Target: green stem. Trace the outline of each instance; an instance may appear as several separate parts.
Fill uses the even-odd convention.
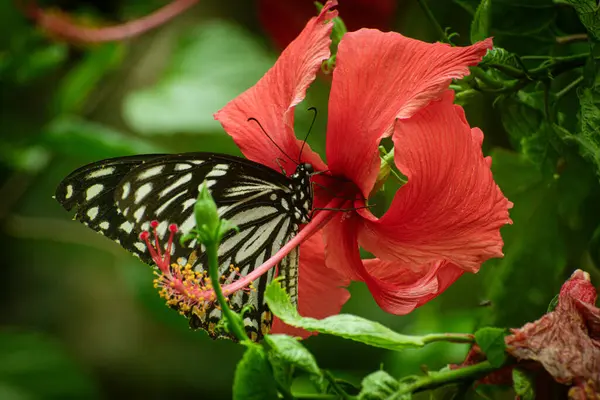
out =
[[[205,243],[209,267],[209,273],[214,292],[222,311],[223,315],[226,319],[228,324],[228,328],[241,342],[250,341],[243,327],[238,323],[241,321],[238,315],[234,314],[232,310],[230,309],[224,296],[220,285],[218,267],[219,267],[218,258],[218,254],[219,240],[212,240]]]
[[[412,393],[436,388],[447,384],[465,381],[473,381],[499,369],[499,368],[492,366],[488,360],[481,363],[473,365],[431,374],[427,376],[419,378],[414,382],[402,388],[399,394]]]
[[[310,399],[335,400],[339,400],[339,396],[338,395],[328,394],[297,394],[297,393],[293,395],[295,399]]]
[[[340,398],[344,400],[350,400],[355,396],[351,396],[346,393],[338,384],[335,377],[328,371],[322,370],[323,374],[325,378],[329,383],[334,392],[338,395],[338,398]]]
[[[498,89],[503,87],[503,84],[492,77],[483,71],[481,68],[477,67],[472,67],[471,70],[473,74],[476,78],[480,80],[487,85],[493,88]]]
[[[426,0],[418,0],[418,4],[419,3],[423,11],[440,36],[441,37],[441,41],[446,43],[450,43],[450,40],[447,35],[445,31],[442,27],[438,22],[426,2]]]
[[[439,334],[430,334],[422,336],[423,342],[426,344],[443,341],[457,343],[473,343],[475,340],[474,335],[470,334],[456,333],[443,333]]]
[[[394,170],[394,150],[392,147],[391,151],[387,152],[382,146],[380,149],[380,153],[384,154],[380,156],[383,161],[391,167],[390,169],[390,173],[402,184],[406,184],[409,180],[407,178],[402,176]]]
[[[577,34],[573,34],[564,36],[556,37],[556,42],[559,44],[567,44],[575,42],[586,41],[588,40],[588,35],[584,33],[581,33]]]
[[[584,80],[584,76],[580,76],[577,78],[564,88],[555,94],[555,100],[557,101],[563,97],[569,92],[578,86]]]
[[[554,77],[575,68],[582,67],[590,55],[587,53],[583,53],[570,56],[560,57],[553,57],[548,59],[539,66],[526,72],[520,69],[508,65],[491,63],[486,65],[489,67],[499,70],[507,75],[517,79],[538,80],[550,77]]]
[[[525,73],[521,70],[517,68],[507,65],[503,64],[487,63],[486,65],[499,71],[502,72],[507,75],[514,78],[521,78],[525,77]]]
[[[283,387],[276,379],[276,385],[279,393],[284,400],[294,400],[295,398],[290,392],[287,388]]]
[[[547,60],[553,58],[552,56],[538,55],[523,55],[525,56],[520,56],[521,60]]]
[[[572,69],[584,66],[585,63],[589,57],[588,53],[575,54],[577,55],[561,57],[553,57],[547,64],[549,65],[542,65],[545,64],[544,62],[540,67],[530,70],[531,76],[540,79],[548,76],[549,75],[555,76]]]

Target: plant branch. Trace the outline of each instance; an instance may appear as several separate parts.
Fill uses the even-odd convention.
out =
[[[555,94],[555,101],[557,101],[563,97],[569,92],[577,87],[584,80],[584,76],[580,76],[577,78],[561,90]]]
[[[556,42],[559,44],[567,44],[575,42],[586,41],[588,40],[588,35],[584,33],[579,33],[581,34],[573,34],[564,36],[556,37]]]
[[[79,25],[67,16],[45,10],[39,7],[34,0],[24,6],[26,15],[35,21],[37,25],[52,34],[72,43],[100,43],[105,42],[118,41],[134,37],[160,26],[188,9],[197,3],[199,0],[173,0],[173,1],[154,12],[146,16],[118,25],[97,28],[93,27],[88,27]]]
[[[354,397],[349,395],[338,385],[338,384],[335,377],[328,371],[323,370],[323,375],[330,385],[331,389],[333,389],[338,396],[338,398],[340,398],[344,400],[350,400]]]
[[[425,0],[417,0],[421,8],[426,15],[427,18],[434,27],[438,33],[440,37],[442,42],[449,43],[451,42],[445,31],[436,19],[428,5]]]
[[[493,372],[499,369],[499,368],[492,366],[489,361],[484,361],[484,362],[477,364],[459,368],[438,372],[419,378],[414,382],[403,387],[399,394],[404,394],[417,392],[427,390],[434,389],[441,386],[452,383],[476,380]]]
[[[471,70],[474,77],[480,80],[487,85],[493,88],[494,88],[498,89],[503,87],[503,86],[502,82],[496,80],[492,77],[483,71],[481,68],[477,67],[472,67]]]
[[[473,334],[453,333],[443,333],[439,334],[429,334],[422,337],[424,343],[427,344],[435,342],[443,341],[457,343],[474,343],[475,339]]]

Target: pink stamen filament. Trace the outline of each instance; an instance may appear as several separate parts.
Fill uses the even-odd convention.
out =
[[[153,226],[158,252],[150,245],[148,232],[143,232],[140,236],[146,243],[153,259],[163,275],[159,277],[159,285],[165,288],[170,292],[177,295],[179,301],[191,306],[202,306],[215,301],[216,296],[211,284],[207,277],[191,280],[185,276],[184,268],[172,270],[169,263],[171,246],[174,234],[177,230],[177,226],[169,226],[170,234],[168,245],[163,259],[160,249],[160,244],[154,223]],[[247,275],[230,284],[221,287],[226,297],[240,290],[247,291],[252,290],[251,284],[257,279],[280,262],[288,253],[301,244],[311,236],[326,225],[335,214],[335,211],[321,210],[292,240],[287,243],[274,255],[260,266]],[[346,201],[335,197],[324,208],[338,209]]]
[[[242,279],[240,279],[231,284],[222,287],[223,292],[231,294],[243,289],[265,273],[270,269],[276,266],[288,253],[301,244],[311,236],[327,224],[331,218],[335,215],[335,211],[320,211],[318,215],[313,218],[296,236],[285,245],[273,256],[260,266],[248,274]],[[336,197],[323,208],[338,208],[345,201]],[[206,290],[198,293],[198,296],[206,299],[214,297],[214,290]]]
[[[162,273],[166,275],[170,275],[170,270],[169,270],[172,245],[174,235],[178,230],[176,224],[170,224],[169,229],[170,233],[166,250],[164,254],[162,253],[158,234],[157,233],[158,221],[152,221],[150,225],[153,230],[155,241],[155,245],[152,247],[149,237],[149,232],[145,231],[140,234],[140,239],[145,242],[150,255]]]

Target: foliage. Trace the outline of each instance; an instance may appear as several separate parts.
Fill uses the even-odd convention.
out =
[[[265,289],[270,310],[286,324],[321,334],[304,341],[285,335],[267,335],[261,345],[240,338],[243,345],[209,341],[206,335],[190,332],[181,318],[174,318],[151,289],[147,269],[116,254],[104,238],[92,237],[67,222],[49,197],[61,176],[85,162],[131,154],[194,151],[237,152],[212,115],[215,111],[258,80],[277,58],[254,18],[253,4],[239,0],[231,10],[216,4],[203,4],[154,31],[132,40],[94,44],[71,43],[37,26],[12,1],[0,3],[0,103],[0,230],[6,249],[3,325],[28,329],[3,328],[0,332],[0,395],[1,399],[135,397],[257,398],[406,399],[425,390],[434,398],[463,398],[476,390],[494,398],[535,398],[536,377],[523,369],[511,369],[512,391],[473,383],[515,362],[505,352],[504,338],[508,328],[518,327],[554,309],[560,284],[578,267],[587,270],[595,282],[600,281],[600,85],[599,74],[600,9],[594,0],[472,0],[403,2],[396,30],[410,37],[465,45],[493,36],[495,45],[467,78],[452,83],[457,102],[465,107],[468,120],[485,132],[484,152],[491,156],[494,178],[515,207],[510,211],[513,224],[502,229],[505,257],[485,264],[479,274],[463,278],[437,299],[402,318],[382,313],[365,290],[351,287],[353,296],[344,313],[321,320],[301,316],[277,282]],[[69,15],[71,20],[93,28],[143,16],[164,5],[162,1],[82,2],[59,11],[64,2],[43,2],[54,15]],[[308,94],[306,105],[323,105],[310,140],[316,150],[324,140],[328,79],[321,77]],[[466,345],[480,347],[483,358],[460,368]],[[335,46],[345,31],[343,7],[335,21]],[[382,200],[388,204],[398,185],[386,184]],[[234,330],[244,316],[230,315],[227,329]],[[326,73],[335,67],[335,55],[327,63]],[[309,125],[301,115],[296,125]]]

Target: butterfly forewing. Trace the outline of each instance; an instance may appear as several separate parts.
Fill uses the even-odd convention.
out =
[[[150,160],[164,156],[157,153],[157,155],[142,155],[109,159],[87,165],[74,171],[61,182],[57,188],[54,198],[67,210],[76,209],[75,218],[94,230],[116,241],[127,250],[141,257],[143,261],[150,263],[152,259],[145,253],[140,251],[135,245],[138,240],[136,234],[131,230],[124,231],[120,228],[126,221],[115,206],[114,197],[114,192],[121,181],[132,169]]]
[[[103,231],[98,223],[89,226],[120,242],[126,249],[141,257],[145,262],[150,262],[146,245],[137,237],[141,231],[148,230],[150,221],[161,221],[156,232],[166,245],[168,225],[174,223],[180,227],[178,235],[185,235],[195,226],[194,209],[200,186],[205,181],[217,205],[220,216],[229,220],[238,227],[240,233],[230,232],[223,240],[219,249],[220,274],[223,284],[229,284],[252,271],[273,255],[297,233],[299,224],[307,221],[312,199],[307,172],[300,167],[290,178],[265,166],[237,157],[208,153],[187,153],[176,155],[142,156],[138,159],[126,158],[101,162],[80,169],[77,192],[81,194],[97,183],[103,184],[103,192],[89,202],[79,194],[78,215],[84,213],[101,200],[103,217],[110,222],[110,231]],[[244,321],[249,332],[259,339],[270,326],[271,316],[263,297],[264,290],[273,277],[275,271],[271,270],[254,282],[252,291],[240,291],[231,295],[229,304],[237,312],[247,305],[252,305],[252,310],[246,313]],[[206,258],[202,247],[193,240],[182,247],[177,236],[173,243],[172,260],[184,259],[192,261],[194,270],[201,272],[205,269]],[[298,256],[295,250],[279,265],[284,284],[295,302],[297,295]],[[214,338],[222,335],[214,331],[214,325],[221,319],[220,310],[212,305],[202,317],[194,316],[190,324],[207,330]],[[57,199],[68,209],[73,207],[66,195],[59,196],[58,191],[65,194],[77,171],[62,182],[57,191]],[[112,167],[111,174],[104,173],[102,183],[88,177],[101,175],[93,172]]]

